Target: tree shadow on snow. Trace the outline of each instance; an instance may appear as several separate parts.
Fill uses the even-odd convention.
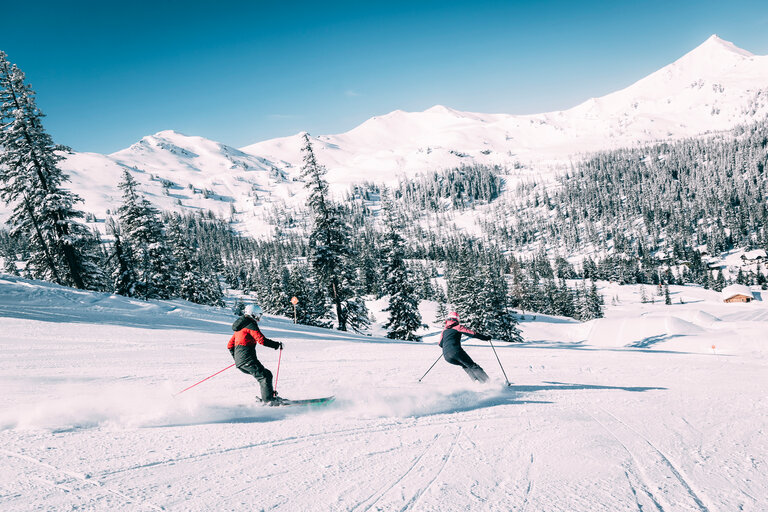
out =
[[[662,387],[638,386],[614,386],[570,383],[566,383],[551,381],[547,381],[542,385],[510,385],[509,390],[517,392],[552,391],[565,390],[617,390],[633,392],[643,392],[653,390],[665,390],[668,388]]]
[[[553,382],[548,381],[540,385],[511,385],[494,396],[479,398],[477,393],[465,391],[457,392],[447,396],[438,403],[426,407],[421,411],[413,411],[411,417],[421,417],[460,412],[466,412],[474,410],[508,405],[551,404],[556,402],[544,400],[531,400],[523,398],[524,394],[540,391],[565,391],[588,390],[612,390],[634,392],[642,392],[654,390],[666,390],[666,387],[636,386],[616,386],[570,383]]]
[[[628,346],[639,348],[646,348],[661,342],[668,341],[676,338],[683,337],[683,335],[678,335],[660,334],[662,335],[650,336],[645,338]]]
[[[679,350],[670,350],[646,348],[662,340],[653,340],[649,343],[644,345],[638,345],[649,339],[647,338],[633,344],[621,347],[607,347],[587,345],[582,342],[572,343],[567,343],[532,340],[526,343],[516,344],[509,345],[509,348],[526,349],[570,350],[593,352],[636,352],[666,354],[685,355],[701,355],[698,353]]]

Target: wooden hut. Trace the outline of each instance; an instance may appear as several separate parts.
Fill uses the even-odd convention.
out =
[[[750,288],[744,285],[734,284],[723,289],[722,294],[723,301],[727,303],[747,303],[752,301],[754,297]]]

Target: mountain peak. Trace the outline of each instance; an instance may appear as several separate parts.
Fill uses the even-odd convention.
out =
[[[437,104],[432,107],[426,110],[425,112],[432,113],[445,113],[456,114],[456,111],[443,105]]]
[[[720,37],[713,33],[707,40],[690,52],[688,55],[697,54],[705,54],[710,56],[714,53],[734,54],[744,57],[750,57],[755,56],[750,52],[738,47],[731,42],[720,38]]]

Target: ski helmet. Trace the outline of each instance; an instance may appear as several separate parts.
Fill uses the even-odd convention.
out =
[[[459,314],[455,311],[453,311],[448,314],[448,319],[454,319],[457,321],[459,321]]]
[[[263,311],[261,307],[255,304],[250,304],[244,307],[243,314],[253,318],[258,321],[262,317]]]

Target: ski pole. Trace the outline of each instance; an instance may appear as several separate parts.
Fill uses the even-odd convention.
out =
[[[499,358],[494,346],[491,340],[490,339],[488,340],[493,350],[497,360],[504,375],[507,386],[511,385],[508,379],[504,369]]]
[[[432,369],[443,356],[442,353],[441,353],[439,357],[437,359],[430,367],[420,379],[418,379],[418,382],[421,382],[422,380]]]
[[[279,350],[279,355],[278,362],[275,379],[273,391],[273,393],[276,397],[277,393],[277,380],[278,382],[280,364],[282,352],[282,346]]]
[[[233,364],[219,371],[184,389],[173,395],[174,397],[179,395],[184,392],[190,389],[207,380],[208,380],[217,375],[234,366],[235,366],[234,362]]]

